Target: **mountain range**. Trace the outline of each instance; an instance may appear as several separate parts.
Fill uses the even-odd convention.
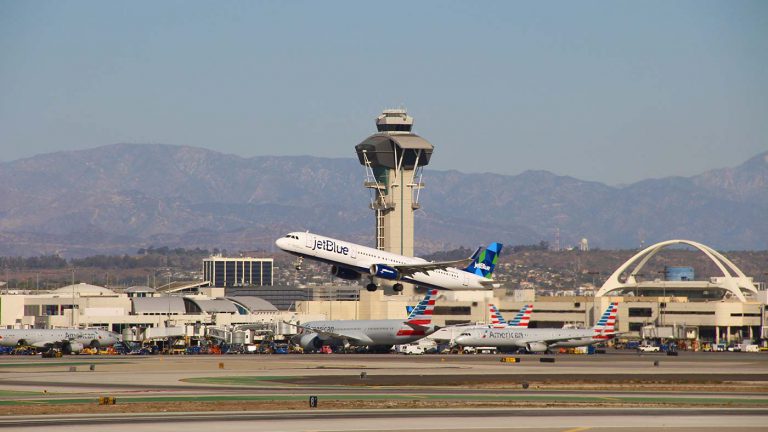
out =
[[[366,244],[373,243],[373,217],[368,190],[363,187],[364,171],[355,158],[334,158],[271,156],[245,158],[200,148],[154,144],[116,144],[85,150],[50,153],[0,164],[0,255],[32,255],[56,253],[69,257],[106,253],[131,253],[148,246],[220,248],[232,251],[274,250],[273,240],[290,230],[310,230]],[[417,251],[427,252],[496,241],[511,244],[554,243],[557,229],[562,247],[575,244],[586,237],[593,248],[632,248],[671,238],[683,238],[699,241],[721,250],[768,249],[768,152],[763,152],[737,167],[709,171],[693,177],[672,177],[645,180],[624,186],[613,186],[540,171],[527,171],[518,175],[474,174],[426,169],[416,224]]]

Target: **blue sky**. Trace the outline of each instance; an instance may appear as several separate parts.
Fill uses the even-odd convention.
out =
[[[45,1],[0,1],[0,160],[13,160],[53,151],[88,148],[119,142],[185,144],[246,156],[303,154],[334,157],[354,157],[353,146],[374,131],[373,119],[384,108],[404,105],[416,119],[416,131],[437,146],[430,168],[515,174],[534,168],[617,185],[651,177],[697,174],[709,169],[735,165],[768,148],[768,1],[523,2],[357,2]]]

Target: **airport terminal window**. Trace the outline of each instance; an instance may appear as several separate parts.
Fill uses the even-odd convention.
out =
[[[24,308],[24,316],[38,316],[40,313],[40,305],[25,305]]]
[[[465,324],[469,324],[471,322],[468,320],[445,320],[446,326],[457,325]]]
[[[664,311],[665,316],[666,315],[715,315],[715,311]],[[739,316],[741,315],[737,315],[735,316]],[[732,316],[734,316],[733,313]]]
[[[629,317],[652,317],[652,309],[650,308],[629,308],[628,311]]]
[[[59,315],[59,305],[43,305],[43,314],[44,316],[48,316]]]
[[[467,306],[435,306],[433,311],[434,315],[471,315],[471,307]]]
[[[644,325],[644,323],[638,322],[630,322],[629,325],[629,331],[641,331]]]

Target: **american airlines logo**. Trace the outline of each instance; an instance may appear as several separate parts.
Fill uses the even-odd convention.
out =
[[[344,255],[349,255],[349,248],[346,246],[342,246],[338,244],[332,240],[316,240],[313,245],[312,250],[317,250],[333,252]]]
[[[485,332],[484,337],[490,339],[521,339],[524,335],[520,332]]]

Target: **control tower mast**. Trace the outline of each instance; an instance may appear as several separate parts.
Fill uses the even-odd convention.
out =
[[[386,109],[376,119],[378,133],[371,135],[355,147],[360,162],[366,169],[366,179],[364,184],[371,192],[370,208],[375,212],[375,229],[376,247],[381,250],[413,257],[414,251],[414,211],[419,208],[419,194],[424,185],[422,181],[423,167],[428,164],[434,148],[432,144],[412,132],[413,118],[403,109]]]

